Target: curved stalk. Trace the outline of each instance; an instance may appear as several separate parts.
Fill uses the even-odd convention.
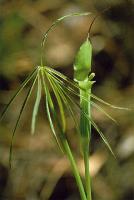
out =
[[[44,34],[42,39],[41,46],[41,66],[43,66],[43,49],[47,39],[48,35],[51,30],[53,30],[54,27],[60,22],[67,18],[72,17],[73,17],[77,16],[75,17],[80,16],[87,16],[91,14],[91,12],[87,12],[83,13],[73,13],[63,16],[59,18],[55,21],[52,23],[52,24]]]

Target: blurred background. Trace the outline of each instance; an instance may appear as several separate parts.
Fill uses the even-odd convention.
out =
[[[101,12],[106,8],[111,7],[97,19],[94,24],[91,31],[91,39],[93,47],[93,52],[92,71],[96,74],[95,78],[96,82],[93,89],[93,93],[103,99],[116,105],[132,108],[132,111],[123,111],[103,106],[107,112],[117,120],[118,124],[112,122],[100,112],[92,107],[92,116],[107,138],[117,157],[117,161],[113,158],[94,129],[92,130],[91,151],[91,159],[90,163],[91,167],[93,200],[134,200],[134,95],[134,68],[133,43],[134,31],[133,27],[134,17],[134,2],[131,0],[62,0],[4,0],[0,0],[0,110],[1,112],[17,89],[34,67],[40,64],[40,45],[43,33],[47,30],[54,20],[64,15],[74,12],[93,12],[89,17],[74,17],[66,19],[53,30],[50,34],[44,54],[47,61],[47,65],[53,67],[73,79],[73,64],[75,55],[78,50],[81,43],[85,40],[89,26],[93,18],[96,14]],[[12,132],[14,126],[21,106],[27,92],[27,86],[17,98],[0,124],[0,200],[80,200],[79,194],[67,160],[57,147],[51,133],[47,119],[43,98],[40,107],[35,135],[31,137],[30,130],[31,117],[35,98],[31,97],[30,101],[23,115],[15,136],[13,155],[12,168],[10,171],[8,165],[9,149]],[[67,114],[67,120],[69,125],[67,133],[72,146],[78,159],[78,164],[81,174],[84,174],[81,156],[77,150],[77,145],[75,129],[70,117]]]

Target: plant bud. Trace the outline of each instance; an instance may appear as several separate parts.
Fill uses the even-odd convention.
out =
[[[83,80],[88,79],[89,72],[91,71],[91,63],[92,51],[92,47],[90,41],[87,39],[81,46],[75,58],[74,67],[74,80],[77,81],[85,81]]]

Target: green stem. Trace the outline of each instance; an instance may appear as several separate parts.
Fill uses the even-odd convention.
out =
[[[91,196],[91,183],[89,169],[89,156],[87,151],[85,151],[84,154],[84,158],[85,172],[85,182],[86,186],[87,200],[91,200],[92,199]]]
[[[87,200],[84,189],[81,179],[81,177],[80,177],[78,169],[76,164],[72,153],[68,143],[66,139],[64,142],[64,146],[66,153],[67,156],[70,162],[74,176],[75,176],[76,182],[79,189],[80,195],[82,200]]]
[[[90,99],[91,87],[86,88],[87,85],[86,82],[83,82],[78,84],[83,87],[84,87],[84,89],[80,89],[80,101],[81,109],[82,109],[80,121],[80,125],[82,140],[82,145],[84,161],[85,173],[85,180],[86,190],[87,200],[91,200],[92,199],[91,194],[91,184],[89,168],[89,149],[91,134],[91,122],[90,122],[85,115],[86,115],[88,115],[90,119],[91,115],[90,108]],[[84,116],[84,112],[85,114]]]

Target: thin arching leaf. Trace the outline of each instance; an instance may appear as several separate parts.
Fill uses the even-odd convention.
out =
[[[76,128],[79,133],[79,127],[78,122],[74,113],[73,108],[72,106],[71,108],[71,104],[70,97],[61,86],[59,86],[62,94],[63,101],[67,109],[71,115],[76,127]]]
[[[48,77],[49,81],[54,93],[58,103],[61,117],[62,122],[63,132],[65,132],[66,127],[66,123],[65,114],[62,101],[60,96],[57,90],[57,84],[55,84],[54,80],[53,80],[49,74],[48,73]]]
[[[48,33],[60,22],[66,18],[76,16],[76,17],[79,16],[86,16],[91,14],[91,12],[87,12],[83,13],[73,13],[66,15],[63,16],[59,18],[55,21],[54,21],[50,27],[48,29],[43,36],[42,42],[41,45],[43,47],[45,43],[48,36]]]
[[[71,116],[74,122],[75,126],[77,132],[79,137],[80,145],[82,145],[80,130],[79,123],[78,124],[79,120],[77,119],[78,113],[74,112],[77,111],[73,108],[75,108],[73,104],[72,105],[72,101],[74,102],[74,98],[73,101],[70,95],[69,96],[68,92],[64,91],[66,90],[64,89],[59,85],[60,90],[62,94],[63,101],[69,113],[70,115],[71,113]]]
[[[115,157],[115,155],[109,143],[102,132],[97,125],[91,118],[91,117],[88,116],[85,112],[81,110],[80,106],[77,102],[72,99],[71,102],[72,100],[72,104],[75,105],[73,106],[77,108],[80,113],[81,111],[81,115],[82,114],[90,121],[92,125],[96,130],[99,134],[103,140],[103,141],[114,157]]]
[[[46,106],[47,114],[50,126],[52,132],[55,138],[58,145],[61,150],[62,152],[63,150],[58,139],[54,126],[53,121],[51,117],[50,108],[49,107],[48,98],[46,94]]]
[[[63,82],[54,75],[53,74],[51,75],[55,77],[54,78],[58,83],[59,84],[67,90],[72,94],[73,94],[78,97],[79,97],[84,100],[90,103],[99,110],[103,113],[110,119],[114,122],[117,123],[115,119],[110,115],[102,108],[94,102],[93,103],[90,99],[90,102],[83,96],[80,94],[75,90],[71,87],[64,84],[64,82]]]
[[[56,136],[56,132],[53,124],[50,112],[48,100],[47,95],[46,96],[46,106],[48,118],[50,125],[52,131],[55,136]]]
[[[53,76],[56,81],[63,87],[67,90],[72,94],[78,97],[84,98],[82,99],[87,101],[87,99],[85,99],[85,97],[80,94],[76,91],[76,89],[80,89],[80,88],[76,83],[69,79],[68,80],[66,76],[65,78],[63,74],[63,79],[64,81],[62,81],[62,80],[58,78],[59,77],[61,78],[61,74],[60,76],[57,77],[56,74],[57,75],[56,73],[51,73],[49,72],[51,76]],[[65,81],[66,80],[67,80],[67,84],[65,84],[64,80]],[[70,83],[71,86],[69,86]],[[59,72],[57,72],[58,73],[59,75]]]
[[[31,130],[31,134],[34,134],[35,133],[35,129],[36,119],[38,113],[41,97],[41,90],[42,90],[40,77],[38,73],[38,84],[37,91],[36,100],[34,106],[32,117]]]
[[[50,74],[51,72],[51,76],[52,74],[58,76],[56,77],[61,78],[62,81],[63,79],[65,85],[65,81],[66,82],[72,86],[79,89],[79,86],[73,81],[63,74],[52,68],[47,67],[46,69]]]
[[[10,169],[11,167],[12,156],[13,142],[16,131],[17,128],[22,115],[24,109],[27,104],[27,103],[32,92],[32,91],[37,79],[37,75],[33,82],[30,88],[24,101],[22,105],[21,109],[19,113],[19,115],[16,122],[12,135],[10,147],[9,161]]]
[[[94,121],[90,118],[88,117],[90,116],[86,115],[86,113],[83,113],[86,117],[91,123],[92,125],[96,130],[99,134],[105,144],[110,151],[115,158],[115,155],[108,141],[102,132]]]
[[[90,121],[92,125],[96,130],[99,134],[103,140],[105,144],[108,148],[114,157],[115,157],[115,155],[109,143],[102,132],[100,130],[96,123],[85,113],[81,110],[79,105],[76,103],[75,102],[74,107],[76,105],[81,111],[84,116],[86,116],[86,118]],[[74,102],[73,100],[72,103]]]
[[[102,132],[97,125],[92,119],[91,122],[93,126],[99,134],[105,144],[115,158],[116,158],[116,157],[108,141]]]
[[[102,108],[94,102],[90,100],[91,101],[89,102],[89,100],[88,100],[83,96],[70,87],[65,86],[68,91],[76,96],[77,96],[84,100],[90,103],[94,106],[95,107],[103,113],[110,119],[114,122],[117,123],[117,121],[109,114]],[[64,88],[64,85],[63,86]]]
[[[91,101],[91,105],[92,105],[102,112],[103,113],[110,119],[117,124],[117,121],[103,109],[98,105],[95,103]]]
[[[45,82],[44,74],[43,70],[41,76],[42,74],[42,77],[43,89],[46,96],[46,106],[47,114],[51,130],[53,134],[55,140],[62,152],[64,151],[57,135],[53,122],[53,120],[52,120],[50,111],[50,109],[54,116],[55,114],[55,112],[53,102],[49,91],[47,86]]]
[[[63,83],[62,85],[62,82],[59,78],[59,81],[57,77],[57,79],[61,85],[67,89],[67,90],[80,97],[80,93],[79,95],[73,88],[74,87],[74,88],[80,89],[79,86],[78,86],[68,79],[67,78],[67,77],[63,75],[59,72],[55,71],[57,70],[51,69],[53,70],[49,69],[48,71],[52,74],[56,75],[54,77],[58,76],[58,77],[62,79],[68,83],[73,86],[73,87],[68,87],[68,84],[67,86]],[[110,145],[104,135],[100,130],[94,121],[90,118],[89,119],[89,115],[88,117],[87,114],[83,112],[83,116],[84,114],[89,121],[90,121],[93,126],[97,131],[103,140],[105,144],[113,155],[114,155],[115,158],[115,156]],[[72,103],[75,106],[73,107],[77,106],[75,107],[79,108],[79,112],[81,110],[80,107],[81,106],[77,104],[76,101],[75,101],[70,98]],[[112,106],[113,108],[117,108],[116,107],[106,102],[102,100],[103,104],[105,102],[105,104]],[[94,95],[90,94],[93,99]],[[121,108],[120,106],[119,108]]]
[[[1,115],[0,120],[0,122],[3,118],[5,114],[8,110],[10,105],[14,102],[15,98],[17,97],[27,84],[33,77],[34,76],[36,71],[37,71],[37,68],[32,71],[32,72],[21,85],[19,89],[17,91],[13,96],[9,102],[4,109]]]
[[[98,97],[93,94],[91,94],[91,97],[100,102],[106,105],[111,107],[111,108],[123,110],[131,110],[128,108],[126,108],[113,105],[105,101]]]
[[[72,88],[81,89],[75,82],[71,80],[67,77],[54,69],[47,67],[47,70],[52,74],[57,76],[68,83],[67,87],[68,91],[70,88],[70,92],[71,91],[78,96],[80,94],[76,93],[76,91]],[[113,105],[107,102],[91,93],[92,94],[90,94],[92,98],[104,104],[105,105],[110,106],[111,108],[123,110],[131,110],[128,108],[122,107]],[[62,82],[59,78],[59,80],[61,83],[62,85]],[[64,81],[63,84],[64,85],[65,85]],[[73,87],[70,87],[71,86]]]
[[[59,84],[58,80],[54,78],[54,79],[56,83],[58,92],[61,97],[62,100],[65,106],[69,113],[70,115],[71,113],[71,116],[76,126],[77,131],[79,132],[78,120],[77,122],[76,117],[74,114],[73,107],[71,107],[70,102],[71,104],[70,99],[70,95],[67,93],[69,92],[64,90],[66,89],[63,89],[62,85]],[[53,79],[53,76],[52,77]]]
[[[61,83],[58,79],[55,79],[55,76],[54,78],[57,83],[57,87],[60,91],[59,94],[61,95],[61,99],[62,98],[65,105],[71,115],[74,122],[76,126],[77,131],[78,133],[80,132],[79,128],[78,121],[76,118],[75,113],[74,115],[75,111],[74,110],[75,106],[74,105],[75,99],[72,99],[71,94],[68,94],[68,87],[64,87],[66,86],[62,84]]]
[[[65,76],[63,74],[62,80],[61,78],[60,80],[61,76],[55,76],[58,74],[54,73],[51,73],[49,70],[48,74],[49,73],[51,77],[53,77],[61,86],[65,88],[70,92],[74,94],[75,94],[75,95],[80,97],[80,94],[76,92],[75,88],[76,89],[79,89],[79,87],[76,83],[69,79]],[[67,83],[64,82],[67,81]]]

